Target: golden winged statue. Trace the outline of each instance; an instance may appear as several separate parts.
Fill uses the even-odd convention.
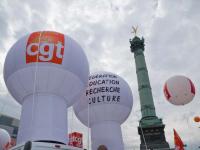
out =
[[[134,27],[135,26],[132,26],[132,30],[131,33],[133,33],[136,37],[137,34],[138,26]]]

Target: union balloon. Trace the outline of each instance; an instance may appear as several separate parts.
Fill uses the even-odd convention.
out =
[[[74,110],[77,117],[83,124],[91,128],[92,149],[95,150],[101,145],[105,145],[109,150],[124,150],[123,143],[121,129],[120,125],[127,119],[131,111],[133,103],[133,98],[131,90],[129,86],[125,80],[119,76],[115,74],[108,72],[98,72],[90,75],[87,89],[85,91],[80,100],[73,105]]]
[[[165,84],[164,87],[164,94],[167,100],[171,103],[175,105],[183,105],[187,104],[192,101],[195,95],[195,87],[192,81],[188,78],[184,76],[178,75],[179,76],[174,76],[168,79]]]
[[[0,128],[0,150],[4,150],[9,148],[9,147],[11,140],[9,133],[5,130]]]
[[[78,43],[68,36],[61,33],[50,31],[37,31],[39,32],[34,32],[25,36],[20,39],[12,46],[7,55],[4,66],[4,79],[7,87],[12,96],[22,105],[22,111],[18,136],[17,143],[21,143],[30,140],[38,141],[43,140],[57,141],[59,142],[66,143],[67,125],[67,107],[71,106],[79,97],[85,88],[87,84],[89,73],[89,67],[87,59],[83,50]]]

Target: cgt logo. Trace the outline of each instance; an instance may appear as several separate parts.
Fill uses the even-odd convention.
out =
[[[26,46],[26,63],[43,62],[51,62],[57,64],[62,64],[63,57],[64,53],[64,35],[56,32],[52,32],[47,31],[43,32],[35,32],[30,35]]]
[[[74,133],[70,133],[69,136],[69,141],[68,145],[75,147],[82,148],[83,146],[83,142],[82,141],[83,139],[83,135],[82,134],[77,132],[72,132]]]

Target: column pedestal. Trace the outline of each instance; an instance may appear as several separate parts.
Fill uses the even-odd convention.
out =
[[[140,146],[140,150],[152,149],[152,150],[156,149],[160,150],[161,149],[165,150],[169,150],[169,145],[166,140],[165,138],[164,129],[165,126],[163,124],[162,126],[152,127],[138,127],[138,132],[140,136],[140,140],[141,142]]]

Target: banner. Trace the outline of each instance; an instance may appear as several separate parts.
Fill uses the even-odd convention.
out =
[[[69,141],[68,145],[75,147],[82,148],[83,148],[83,137],[82,133],[74,132],[73,132],[69,134]]]

